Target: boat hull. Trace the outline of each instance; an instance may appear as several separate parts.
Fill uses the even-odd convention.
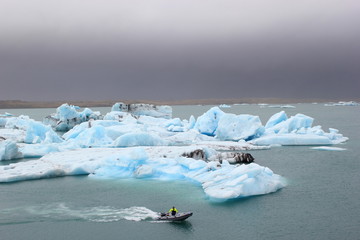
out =
[[[177,213],[174,217],[173,215],[161,214],[161,216],[156,220],[165,221],[183,221],[187,219],[188,218],[194,214],[191,212],[186,212],[184,213]]]

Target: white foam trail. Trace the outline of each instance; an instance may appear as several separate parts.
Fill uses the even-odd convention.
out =
[[[155,220],[159,214],[145,207],[139,207],[135,206],[127,208],[118,208],[107,206],[90,207],[78,208],[73,208],[68,206],[64,203],[59,203],[57,204],[32,206],[21,208],[6,209],[1,211],[0,212],[7,213],[13,213],[13,216],[18,215],[27,218],[27,221],[62,220],[82,220],[96,222],[114,222],[124,220],[136,221],[151,220]],[[5,223],[1,219],[0,223]],[[26,213],[26,215],[20,212]]]

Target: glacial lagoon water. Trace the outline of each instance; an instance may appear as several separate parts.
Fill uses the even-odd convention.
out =
[[[338,106],[328,107],[321,104],[293,104],[294,108],[283,109],[256,105],[238,105],[222,109],[230,113],[259,115],[264,125],[271,115],[282,110],[289,116],[302,113],[315,118],[314,125],[321,125],[325,131],[330,127],[338,129],[344,136],[349,137],[349,141],[336,147],[346,148],[346,151],[323,151],[311,149],[311,146],[298,146],[274,147],[269,150],[254,150],[249,152],[255,157],[255,162],[268,167],[288,180],[289,185],[276,193],[230,201],[223,203],[211,203],[205,197],[201,188],[188,182],[177,182],[145,180],[101,180],[83,176],[58,178],[19,182],[7,184],[0,184],[0,240],[32,239],[209,239],[360,239],[360,233],[360,106]],[[181,211],[193,211],[194,215],[183,223],[154,222],[151,217],[156,212],[166,211],[174,205]],[[193,114],[196,118],[212,106],[173,106],[173,117],[187,119]],[[25,114],[39,121],[56,109],[7,109],[0,112],[8,112],[16,115]],[[91,108],[103,113],[110,112],[110,108]],[[0,164],[10,164],[4,161]]]

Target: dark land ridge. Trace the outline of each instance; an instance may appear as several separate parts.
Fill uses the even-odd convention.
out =
[[[349,101],[355,101],[359,103],[360,99],[343,99],[339,100],[329,99],[301,99],[279,98],[240,98],[238,99],[193,99],[173,101],[165,101],[143,100],[117,100],[95,101],[33,101],[11,100],[0,100],[0,109],[28,108],[56,108],[64,103],[75,105],[81,107],[110,107],[117,102],[122,102],[127,104],[134,103],[145,103],[157,105],[209,105],[232,104],[259,104],[263,103],[272,104],[284,104],[307,103],[311,103],[315,102],[320,103],[330,102]]]

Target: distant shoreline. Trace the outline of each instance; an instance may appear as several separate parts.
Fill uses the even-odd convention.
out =
[[[274,104],[285,104],[308,103],[314,103],[312,102],[321,103],[331,102],[348,101],[355,101],[359,103],[360,99],[300,99],[278,98],[241,98],[239,99],[195,99],[172,101],[164,101],[142,100],[118,100],[96,101],[42,101],[44,102],[36,101],[8,100],[0,100],[0,109],[32,108],[56,108],[62,104],[65,103],[82,107],[109,107],[113,106],[116,102],[133,103],[146,103],[158,105],[209,105],[232,104],[259,104],[263,103]]]

